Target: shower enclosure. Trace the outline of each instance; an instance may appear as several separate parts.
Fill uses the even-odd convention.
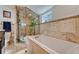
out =
[[[30,35],[35,35],[40,33],[40,28],[39,24],[40,26],[39,16],[40,15],[38,15],[34,12],[28,8],[26,7],[20,6],[16,6],[17,16],[17,27],[18,25],[17,34],[17,40],[21,42],[25,42],[24,39],[25,36]]]

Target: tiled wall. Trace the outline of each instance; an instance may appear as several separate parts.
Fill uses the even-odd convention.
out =
[[[12,5],[0,5],[0,12],[1,14],[0,14],[0,30],[3,30],[3,23],[5,20],[6,22],[11,22],[11,24],[15,24],[16,23],[16,9],[15,9],[15,6]],[[12,28],[12,31],[10,33],[12,33],[13,38],[11,39],[14,40],[15,43],[16,43],[16,25],[11,25]],[[3,17],[3,10],[5,10],[5,11],[10,11],[11,12],[11,18],[6,18],[6,17]],[[10,39],[10,36],[8,35],[9,32],[6,32],[6,37],[5,37],[5,40],[7,40],[7,37],[8,37],[8,39]],[[8,36],[9,36],[9,37]]]
[[[46,23],[40,24],[40,34],[42,34],[46,35],[60,39],[61,39],[73,42],[78,43],[79,43],[79,16],[74,16],[72,17],[71,17],[60,19],[59,20]]]

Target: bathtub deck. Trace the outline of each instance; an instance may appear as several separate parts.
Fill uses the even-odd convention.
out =
[[[61,40],[54,38],[43,35],[39,35],[35,36],[29,36],[28,38],[37,44],[44,49],[49,53],[53,53],[51,54],[56,53],[64,54],[65,52],[65,54],[68,53],[66,54],[75,53],[79,53],[79,44],[77,44],[70,42],[62,40]],[[37,38],[35,37],[40,36]]]

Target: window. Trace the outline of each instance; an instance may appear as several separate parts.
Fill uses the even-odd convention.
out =
[[[42,23],[47,22],[53,19],[53,15],[52,11],[49,11],[45,13],[41,16],[42,18]]]

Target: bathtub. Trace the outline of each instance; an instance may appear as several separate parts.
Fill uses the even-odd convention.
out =
[[[44,35],[37,35],[33,36],[27,36],[27,39],[30,40],[31,40],[37,44],[42,48],[48,52],[50,54],[78,54],[79,52],[79,44],[74,43],[67,41],[58,39]]]

